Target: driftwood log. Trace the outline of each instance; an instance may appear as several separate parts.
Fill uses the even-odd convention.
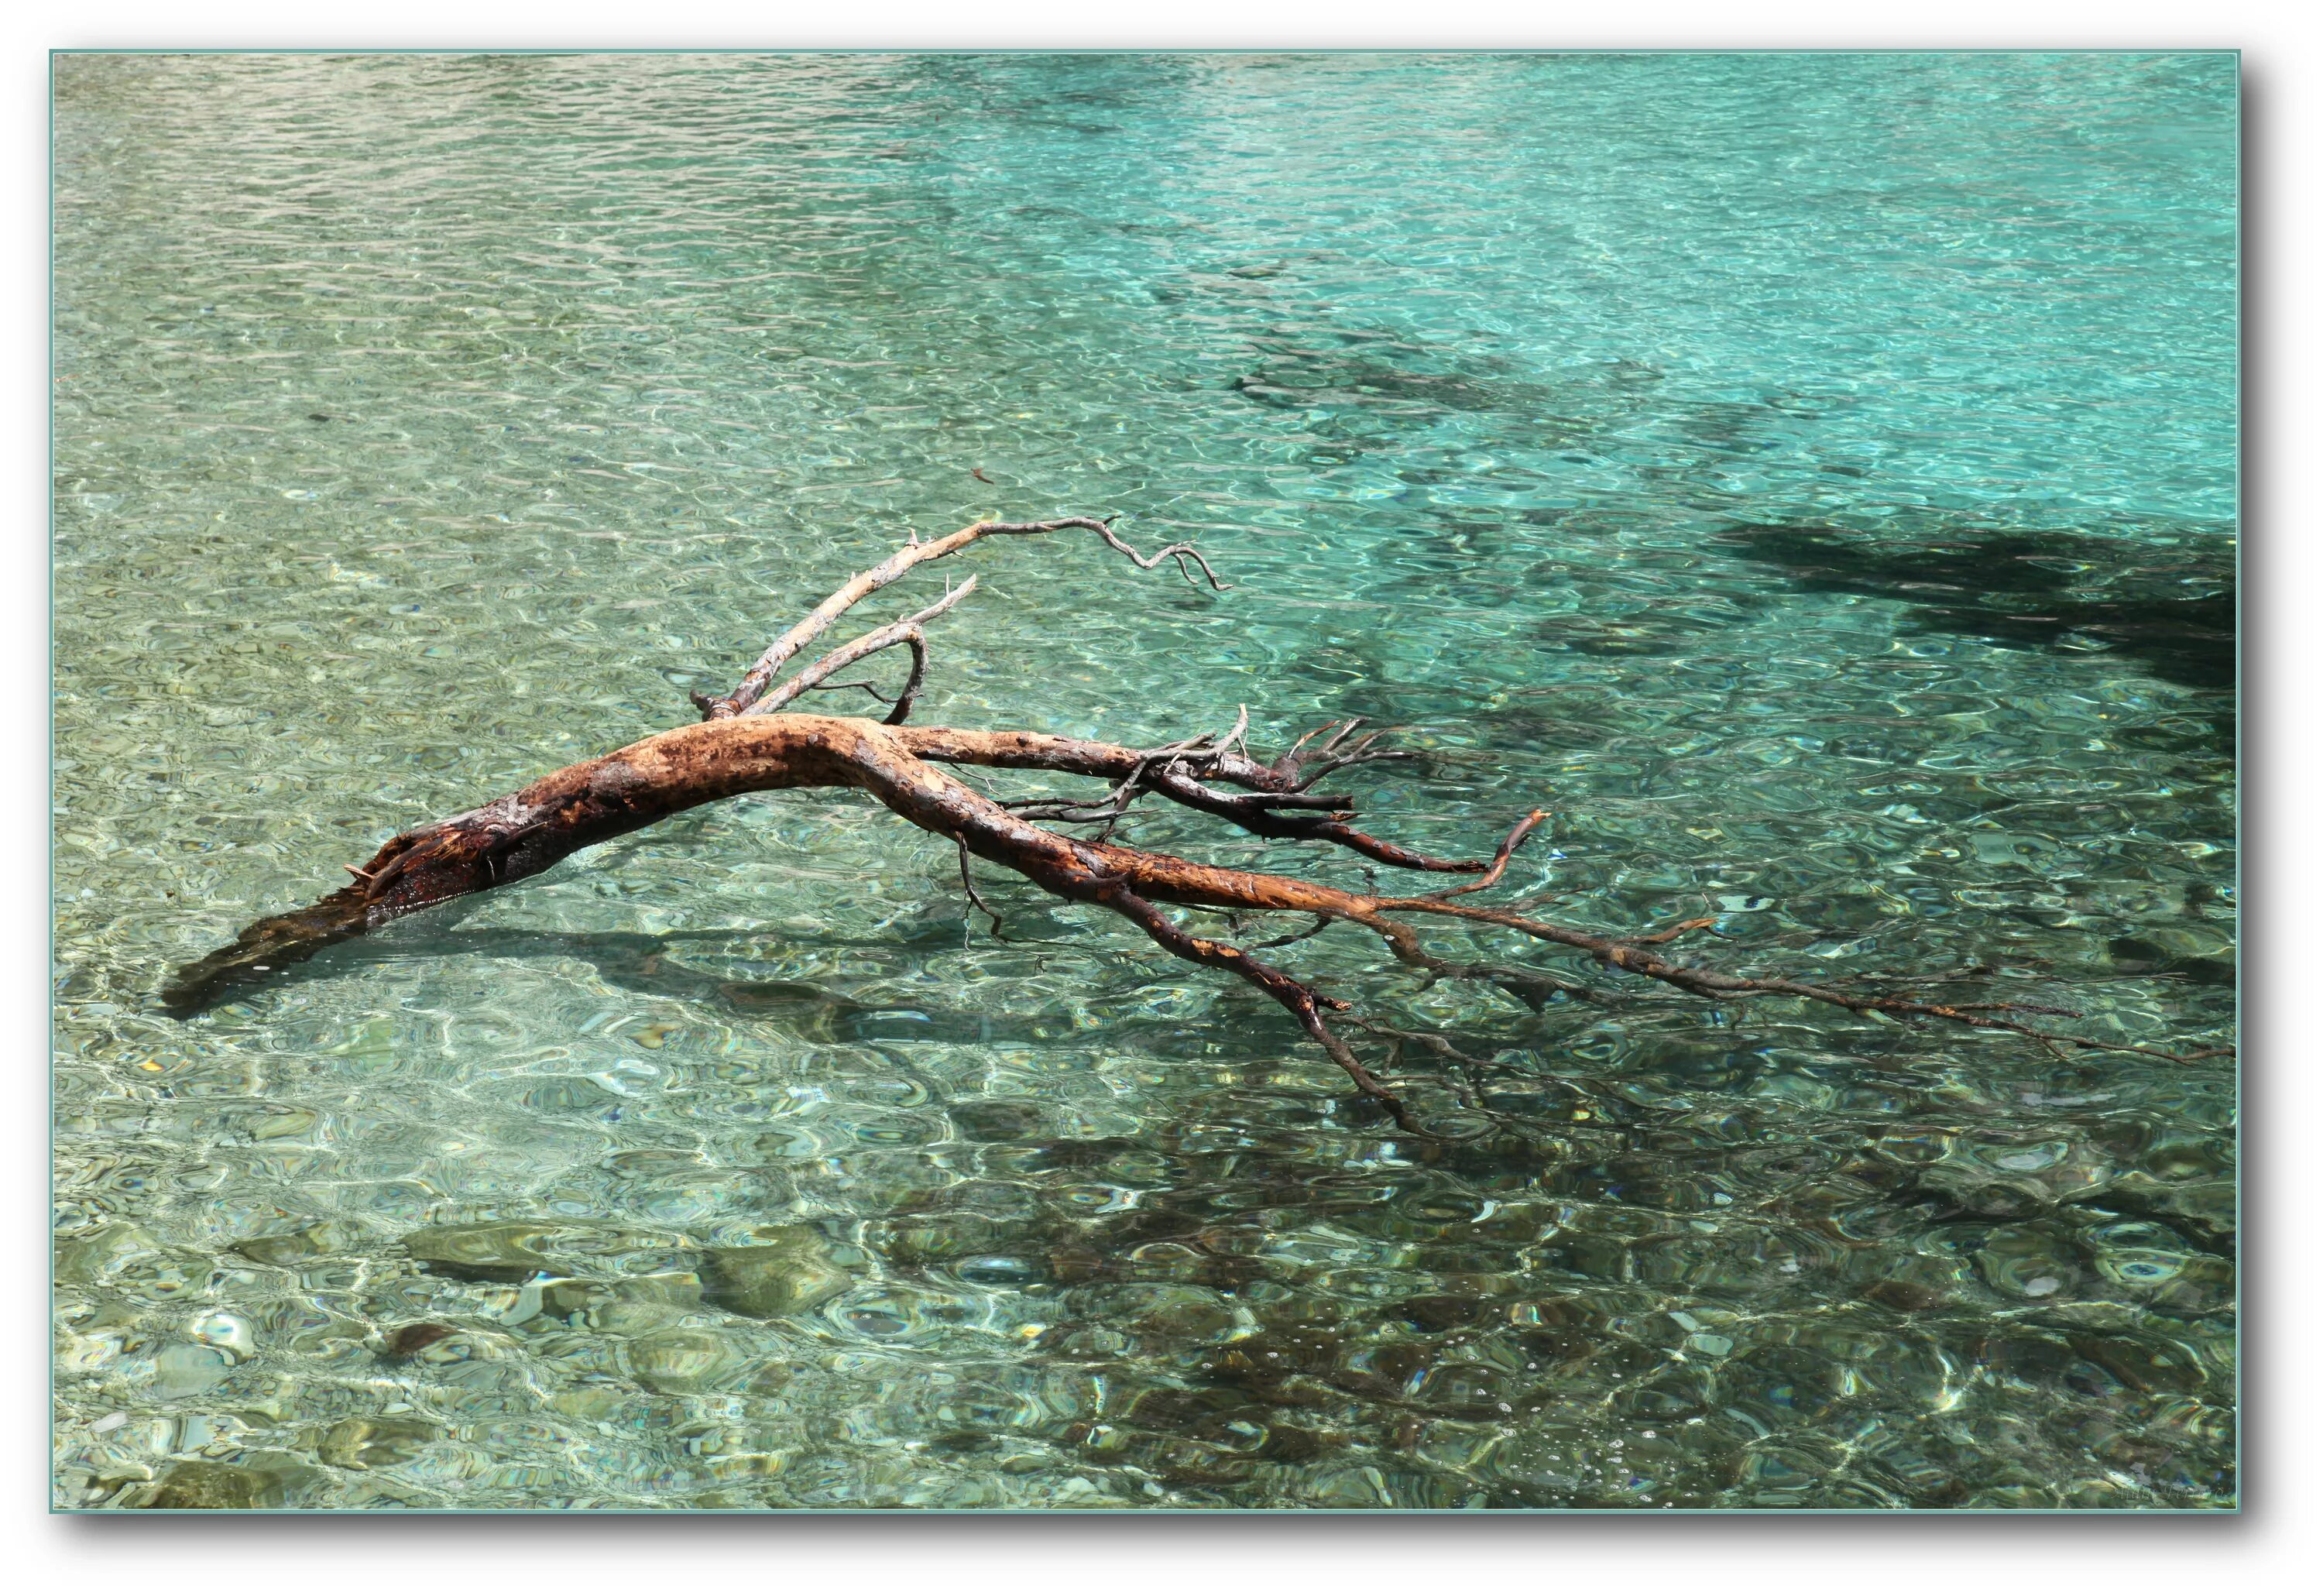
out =
[[[1247,711],[1226,731],[1142,749],[1024,731],[923,728],[906,724],[929,666],[924,626],[972,593],[974,578],[920,610],[827,651],[776,685],[781,672],[855,604],[916,568],[989,538],[1088,531],[1146,571],[1170,559],[1189,582],[1229,591],[1190,544],[1141,555],[1104,520],[1078,517],[1028,523],[978,522],[935,541],[914,541],[840,587],[772,645],[723,698],[693,697],[703,719],[555,772],[470,812],[401,832],[351,873],[353,882],[310,906],[252,923],[230,944],[179,971],[161,996],[165,1009],[187,1016],[326,947],[427,907],[526,879],[578,850],[722,798],[776,789],[854,787],[960,848],[962,886],[978,908],[969,857],[1007,867],[1062,899],[1100,906],[1131,922],[1171,956],[1238,976],[1284,1006],[1362,1093],[1422,1135],[1402,1099],[1359,1058],[1329,1019],[1353,1008],[1255,955],[1344,922],[1380,937],[1397,959],[1435,976],[1489,980],[1534,1002],[1571,983],[1543,972],[1458,963],[1428,950],[1416,922],[1450,918],[1497,927],[1576,953],[1605,968],[1714,1002],[1786,997],[1863,1014],[2018,1033],[2051,1049],[2141,1053],[2181,1062],[2231,1050],[2182,1055],[2043,1029],[2020,1015],[2072,1015],[2025,1004],[1941,1004],[1905,992],[1873,994],[1781,977],[1744,977],[1677,960],[1662,949],[1710,921],[1689,921],[1648,935],[1605,935],[1455,900],[1493,885],[1544,812],[1520,818],[1489,860],[1438,859],[1357,830],[1353,796],[1314,791],[1323,779],[1372,762],[1407,757],[1349,721],[1322,728],[1263,764],[1246,749]],[[1231,869],[1110,842],[1114,822],[1149,793],[1266,838],[1314,840],[1404,870],[1474,878],[1440,892],[1405,895],[1352,892],[1298,877]],[[900,647],[912,656],[907,678],[883,720],[801,712],[792,707],[809,692],[877,688],[832,678],[871,656]],[[951,773],[960,766],[1048,772],[1109,784],[1088,800],[994,801]],[[1308,928],[1244,947],[1188,930],[1163,907],[1307,916]],[[1395,1047],[1415,1040],[1457,1057],[1444,1041],[1353,1020]],[[1088,838],[1051,828],[1095,826]]]

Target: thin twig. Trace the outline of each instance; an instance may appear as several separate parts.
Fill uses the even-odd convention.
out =
[[[1536,809],[1517,823],[1500,846],[1484,874],[1475,881],[1460,886],[1424,895],[1433,899],[1441,900],[1486,889],[1498,882],[1516,850],[1531,832],[1547,818],[1547,811]]]
[[[1175,558],[1181,573],[1194,581],[1185,564],[1189,558],[1199,564],[1217,591],[1229,591],[1189,543],[1169,546],[1151,557],[1141,555],[1113,531],[1109,520],[1075,517],[1028,523],[979,522],[928,543],[914,540],[875,566],[850,578],[767,648],[727,696],[716,700],[699,693],[692,695],[704,720],[725,719],[747,713],[754,707],[784,665],[821,635],[849,608],[919,565],[949,555],[987,536],[1039,536],[1064,529],[1090,529],[1143,569],[1152,569],[1164,558]]]
[[[898,710],[906,714],[923,675],[926,653],[923,625],[964,601],[977,589],[977,579],[973,578],[923,610],[854,639],[825,654],[742,712],[750,716],[777,712],[835,673],[886,648],[899,646],[910,647],[915,658],[912,675],[898,702]],[[894,716],[889,723],[901,724],[900,716]]]
[[[970,903],[986,915],[991,922],[991,933],[997,940],[1009,940],[1002,932],[1000,917],[982,900],[974,883],[970,868],[969,852],[964,835],[954,838],[959,848],[959,864],[961,884]]]
[[[807,690],[819,693],[851,690],[861,690],[883,705],[892,704],[895,701],[879,692],[876,684],[868,681],[819,683]]]

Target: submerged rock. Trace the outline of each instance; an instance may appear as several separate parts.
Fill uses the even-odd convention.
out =
[[[434,1322],[420,1322],[399,1326],[388,1334],[383,1344],[382,1355],[391,1360],[408,1359],[433,1344],[457,1334],[455,1326]]]
[[[428,1226],[405,1236],[407,1252],[433,1272],[469,1280],[519,1284],[549,1269],[549,1261],[541,1251],[550,1227],[534,1222],[512,1221]]]
[[[1035,1136],[1042,1123],[1042,1114],[1037,1104],[992,1098],[953,1105],[950,1112],[951,1119],[965,1141],[986,1143],[1017,1142]]]
[[[703,1283],[697,1270],[668,1270],[654,1273],[617,1278],[606,1282],[614,1298],[624,1302],[660,1304],[681,1309],[699,1308],[703,1294]]]
[[[263,1507],[272,1482],[264,1473],[233,1464],[206,1462],[188,1462],[177,1463],[145,1495],[136,1506],[149,1509],[247,1509]]]
[[[1926,1311],[1944,1306],[1947,1300],[1946,1294],[1939,1289],[1908,1280],[1889,1278],[1878,1280],[1865,1287],[1860,1295],[1866,1299],[1897,1312],[1913,1313]]]
[[[666,1395],[696,1395],[717,1390],[738,1375],[748,1361],[745,1350],[718,1331],[698,1328],[669,1328],[641,1336],[626,1344],[623,1359],[633,1380],[647,1389]]]
[[[822,1236],[805,1227],[785,1227],[761,1233],[766,1239],[759,1245],[709,1249],[704,1255],[702,1273],[704,1301],[725,1311],[757,1319],[771,1319],[801,1314],[844,1292],[853,1285],[853,1277],[831,1259]]]
[[[218,1385],[229,1376],[236,1361],[228,1351],[218,1347],[186,1343],[174,1343],[161,1349],[154,1360],[154,1372],[147,1389],[152,1396],[165,1400],[197,1396]]]
[[[1972,1258],[1977,1270],[1989,1289],[2004,1296],[2034,1299],[2069,1297],[2082,1275],[2070,1240],[2039,1226],[2003,1226],[1992,1230]]]
[[[150,1231],[131,1223],[114,1222],[81,1235],[64,1240],[56,1246],[54,1277],[59,1283],[89,1283],[106,1280],[132,1264],[162,1256],[166,1250]]]
[[[321,1440],[317,1454],[324,1463],[344,1469],[362,1470],[392,1466],[409,1461],[440,1433],[435,1426],[419,1420],[351,1417],[333,1425]]]
[[[294,1231],[232,1243],[231,1251],[255,1262],[274,1267],[290,1268],[317,1258],[345,1254],[354,1252],[361,1240],[354,1227],[338,1220],[323,1220]]]

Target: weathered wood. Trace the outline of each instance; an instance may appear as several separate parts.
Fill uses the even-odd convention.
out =
[[[1198,564],[1217,591],[1229,591],[1189,543],[1171,545],[1148,556],[1140,555],[1114,533],[1109,520],[1076,517],[1029,523],[979,522],[931,542],[913,541],[879,564],[849,579],[769,647],[732,692],[721,699],[696,698],[705,719],[721,719],[752,712],[769,681],[807,644],[822,635],[839,616],[864,598],[923,564],[957,553],[981,538],[995,536],[1034,536],[1074,528],[1092,530],[1142,569],[1153,569],[1163,558],[1172,558],[1190,582],[1188,561]]]
[[[394,836],[342,888],[308,908],[256,922],[229,945],[181,969],[161,996],[165,1008],[190,1015],[225,993],[415,911],[526,879],[579,850],[698,806],[749,793],[795,788],[858,788],[918,828],[945,837],[969,856],[1005,867],[1060,898],[1106,908],[1129,921],[1173,957],[1234,974],[1279,1002],[1362,1091],[1414,1130],[1404,1104],[1354,1053],[1325,1017],[1349,1008],[1238,946],[1189,931],[1160,906],[1309,916],[1312,929],[1255,946],[1285,946],[1340,922],[1377,935],[1400,961],[1434,975],[1491,980],[1530,998],[1566,984],[1537,973],[1453,962],[1426,949],[1412,917],[1442,917],[1506,930],[1704,1000],[1788,997],[1850,1011],[2016,1033],[2052,1046],[2189,1060],[2228,1049],[2183,1055],[2044,1031],[2010,1014],[2067,1013],[2018,1004],[1947,1004],[1777,977],[1746,977],[1675,961],[1658,949],[1710,922],[1691,921],[1653,935],[1608,936],[1450,900],[1494,885],[1545,812],[1520,820],[1488,862],[1419,855],[1353,828],[1354,799],[1307,792],[1326,774],[1399,756],[1345,722],[1310,734],[1270,765],[1242,748],[1246,712],[1230,731],[1143,750],[1033,732],[906,726],[926,658],[922,626],[969,595],[973,581],[933,606],[832,649],[769,694],[773,675],[849,607],[921,564],[959,551],[982,537],[1091,528],[1145,570],[1171,556],[1217,576],[1187,545],[1140,556],[1102,521],[1076,518],[1040,523],[980,523],[932,543],[916,543],[846,584],[768,650],[725,699],[697,699],[707,718],[555,772],[474,810]],[[1394,867],[1477,876],[1466,885],[1424,896],[1355,893],[1294,876],[1231,869],[1110,842],[1112,823],[1150,793],[1262,837],[1326,842]],[[844,666],[900,644],[913,648],[913,674],[887,721],[781,711]],[[1114,783],[1101,799],[995,802],[943,766],[1033,770]],[[1092,839],[1051,830],[1034,820],[1101,824]]]

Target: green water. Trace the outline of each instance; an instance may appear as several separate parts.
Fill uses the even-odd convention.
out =
[[[1135,573],[1088,538],[974,550],[982,591],[939,628],[923,720],[1163,742],[1250,713],[1261,749],[1336,716],[1369,715],[1427,759],[1358,774],[1373,828],[1418,847],[1474,854],[1537,803],[1555,817],[1497,895],[1599,931],[1716,915],[1703,957],[1750,972],[2001,971],[1967,994],[2077,1008],[2081,1035],[2190,1050],[2233,1036],[2236,67],[2217,56],[60,58],[55,96],[56,1491],[60,1506],[524,1507],[2218,1507],[2234,1502],[2234,1069],[1648,994],[1550,959],[1621,1001],[1525,1006],[1495,989],[1422,985],[1345,931],[1275,955],[1382,1019],[1486,1055],[1497,1133],[1452,1146],[1400,1134],[1264,999],[986,869],[1006,942],[962,898],[951,848],[855,795],[777,794],[698,811],[490,898],[418,915],[189,1021],[153,1004],[170,968],[330,885],[389,834],[669,725],[850,571],[981,514],[1120,513],[1134,540],[1198,536],[1234,592]],[[1156,812],[1129,840],[1359,885],[1358,864]],[[438,1226],[487,1223],[488,1266],[447,1268]],[[1412,1099],[1447,1128],[1474,1128],[1416,1056]],[[768,1260],[796,1301],[738,1289],[733,1258]],[[455,1332],[400,1358],[383,1337],[420,1322]],[[940,589],[933,573],[868,607],[884,619]],[[1524,951],[1451,931],[1448,954]]]

